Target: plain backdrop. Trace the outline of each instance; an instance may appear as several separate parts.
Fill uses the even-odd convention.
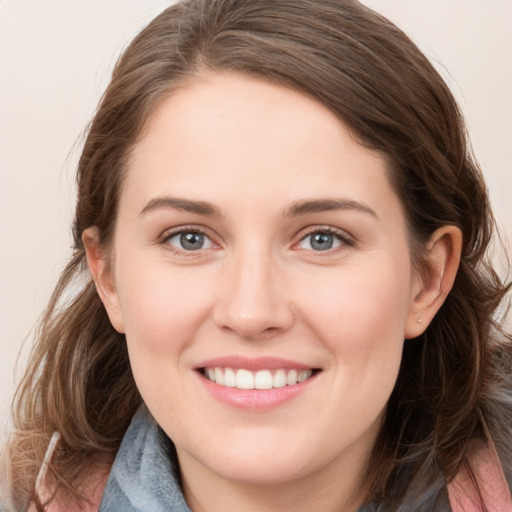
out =
[[[74,207],[74,171],[81,146],[81,136],[108,81],[111,69],[121,51],[137,32],[171,1],[159,0],[0,0],[0,420],[5,419],[14,388],[22,373],[36,322],[45,307],[58,276],[70,254],[72,212]],[[364,0],[366,4],[385,15],[406,31],[434,63],[459,100],[466,118],[476,154],[484,170],[498,221],[507,237],[512,238],[512,0]]]

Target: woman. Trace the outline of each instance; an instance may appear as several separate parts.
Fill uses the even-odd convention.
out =
[[[106,510],[317,510],[321,511],[386,510],[509,510],[511,469],[510,396],[511,340],[493,317],[507,290],[485,258],[494,225],[482,177],[467,145],[463,122],[450,91],[426,59],[400,29],[355,1],[265,0],[190,0],[167,9],[137,36],[119,61],[89,131],[79,164],[74,256],[61,277],[41,327],[38,343],[18,393],[14,417],[16,430],[9,444],[15,508],[36,510],[95,509]],[[73,296],[70,292],[85,274],[85,282]]]

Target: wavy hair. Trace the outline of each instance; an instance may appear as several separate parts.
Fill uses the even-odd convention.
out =
[[[78,196],[74,226],[74,252],[57,285],[40,326],[28,368],[17,392],[13,412],[15,429],[8,444],[15,502],[19,508],[35,497],[34,482],[52,432],[58,431],[62,437],[49,467],[51,475],[72,500],[87,499],[84,484],[88,472],[100,463],[108,467],[112,462],[128,424],[141,399],[131,373],[124,337],[113,329],[86,268],[82,234],[87,227],[98,226],[102,244],[108,244],[115,228],[117,205],[130,150],[137,141],[152,110],[165,97],[202,73],[231,71],[253,75],[301,91],[327,106],[350,130],[361,144],[388,156],[390,179],[407,215],[412,260],[419,270],[427,268],[422,248],[433,232],[442,225],[457,225],[463,232],[462,259],[452,292],[423,335],[405,343],[401,367],[372,456],[367,477],[372,486],[368,497],[396,511],[431,510],[436,498],[463,463],[471,441],[481,436],[480,417],[485,417],[507,474],[511,475],[511,381],[512,369],[511,338],[500,327],[495,314],[506,293],[506,287],[485,257],[495,226],[483,178],[471,151],[461,113],[447,85],[411,40],[390,21],[354,0],[185,0],[168,8],[139,33],[120,58],[88,131],[77,171]]]

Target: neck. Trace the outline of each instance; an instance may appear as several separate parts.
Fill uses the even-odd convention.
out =
[[[243,510],[247,512],[302,512],[306,510],[315,510],[315,512],[355,512],[362,504],[368,488],[363,483],[364,473],[368,459],[364,457],[364,464],[352,459],[344,472],[336,461],[332,463],[333,467],[325,467],[315,473],[310,473],[290,481],[275,483],[252,483],[236,481],[214,474],[195,460],[180,456],[180,465],[182,469],[182,480],[185,497],[189,506],[193,512],[233,512]],[[187,478],[191,474],[194,478]]]

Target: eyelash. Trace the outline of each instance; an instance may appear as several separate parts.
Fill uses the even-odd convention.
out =
[[[182,250],[171,245],[169,242],[172,238],[179,235],[191,233],[192,234],[199,234],[204,236],[211,242],[214,247],[218,247],[206,230],[200,226],[184,226],[164,233],[160,238],[159,243],[165,247],[165,249],[175,254],[180,255],[186,254],[189,257],[200,256],[204,250],[199,249],[195,251],[191,250],[190,251]]]
[[[198,256],[206,249],[199,249],[195,251],[191,250],[181,250],[169,244],[169,240],[176,236],[188,233],[200,234],[207,238],[212,243],[214,247],[219,247],[205,229],[200,226],[184,226],[174,230],[165,232],[160,238],[159,243],[164,246],[168,250],[175,254],[187,254],[187,256]],[[306,231],[301,234],[301,238],[293,244],[293,248],[305,240],[310,236],[317,234],[328,234],[333,236],[341,242],[342,246],[348,247],[352,247],[356,245],[355,240],[344,231],[328,226],[310,226]],[[331,253],[340,248],[339,247],[327,249],[324,251],[318,251],[310,250],[320,256],[323,253]]]
[[[294,246],[298,244],[306,239],[310,236],[319,233],[332,235],[340,241],[341,241],[342,245],[348,247],[354,247],[356,244],[355,240],[351,237],[344,231],[330,226],[313,226],[306,229],[305,233],[303,233],[299,241],[294,244]],[[332,251],[338,249],[336,248],[323,251],[312,251],[321,255],[322,252],[328,253],[332,253]]]

